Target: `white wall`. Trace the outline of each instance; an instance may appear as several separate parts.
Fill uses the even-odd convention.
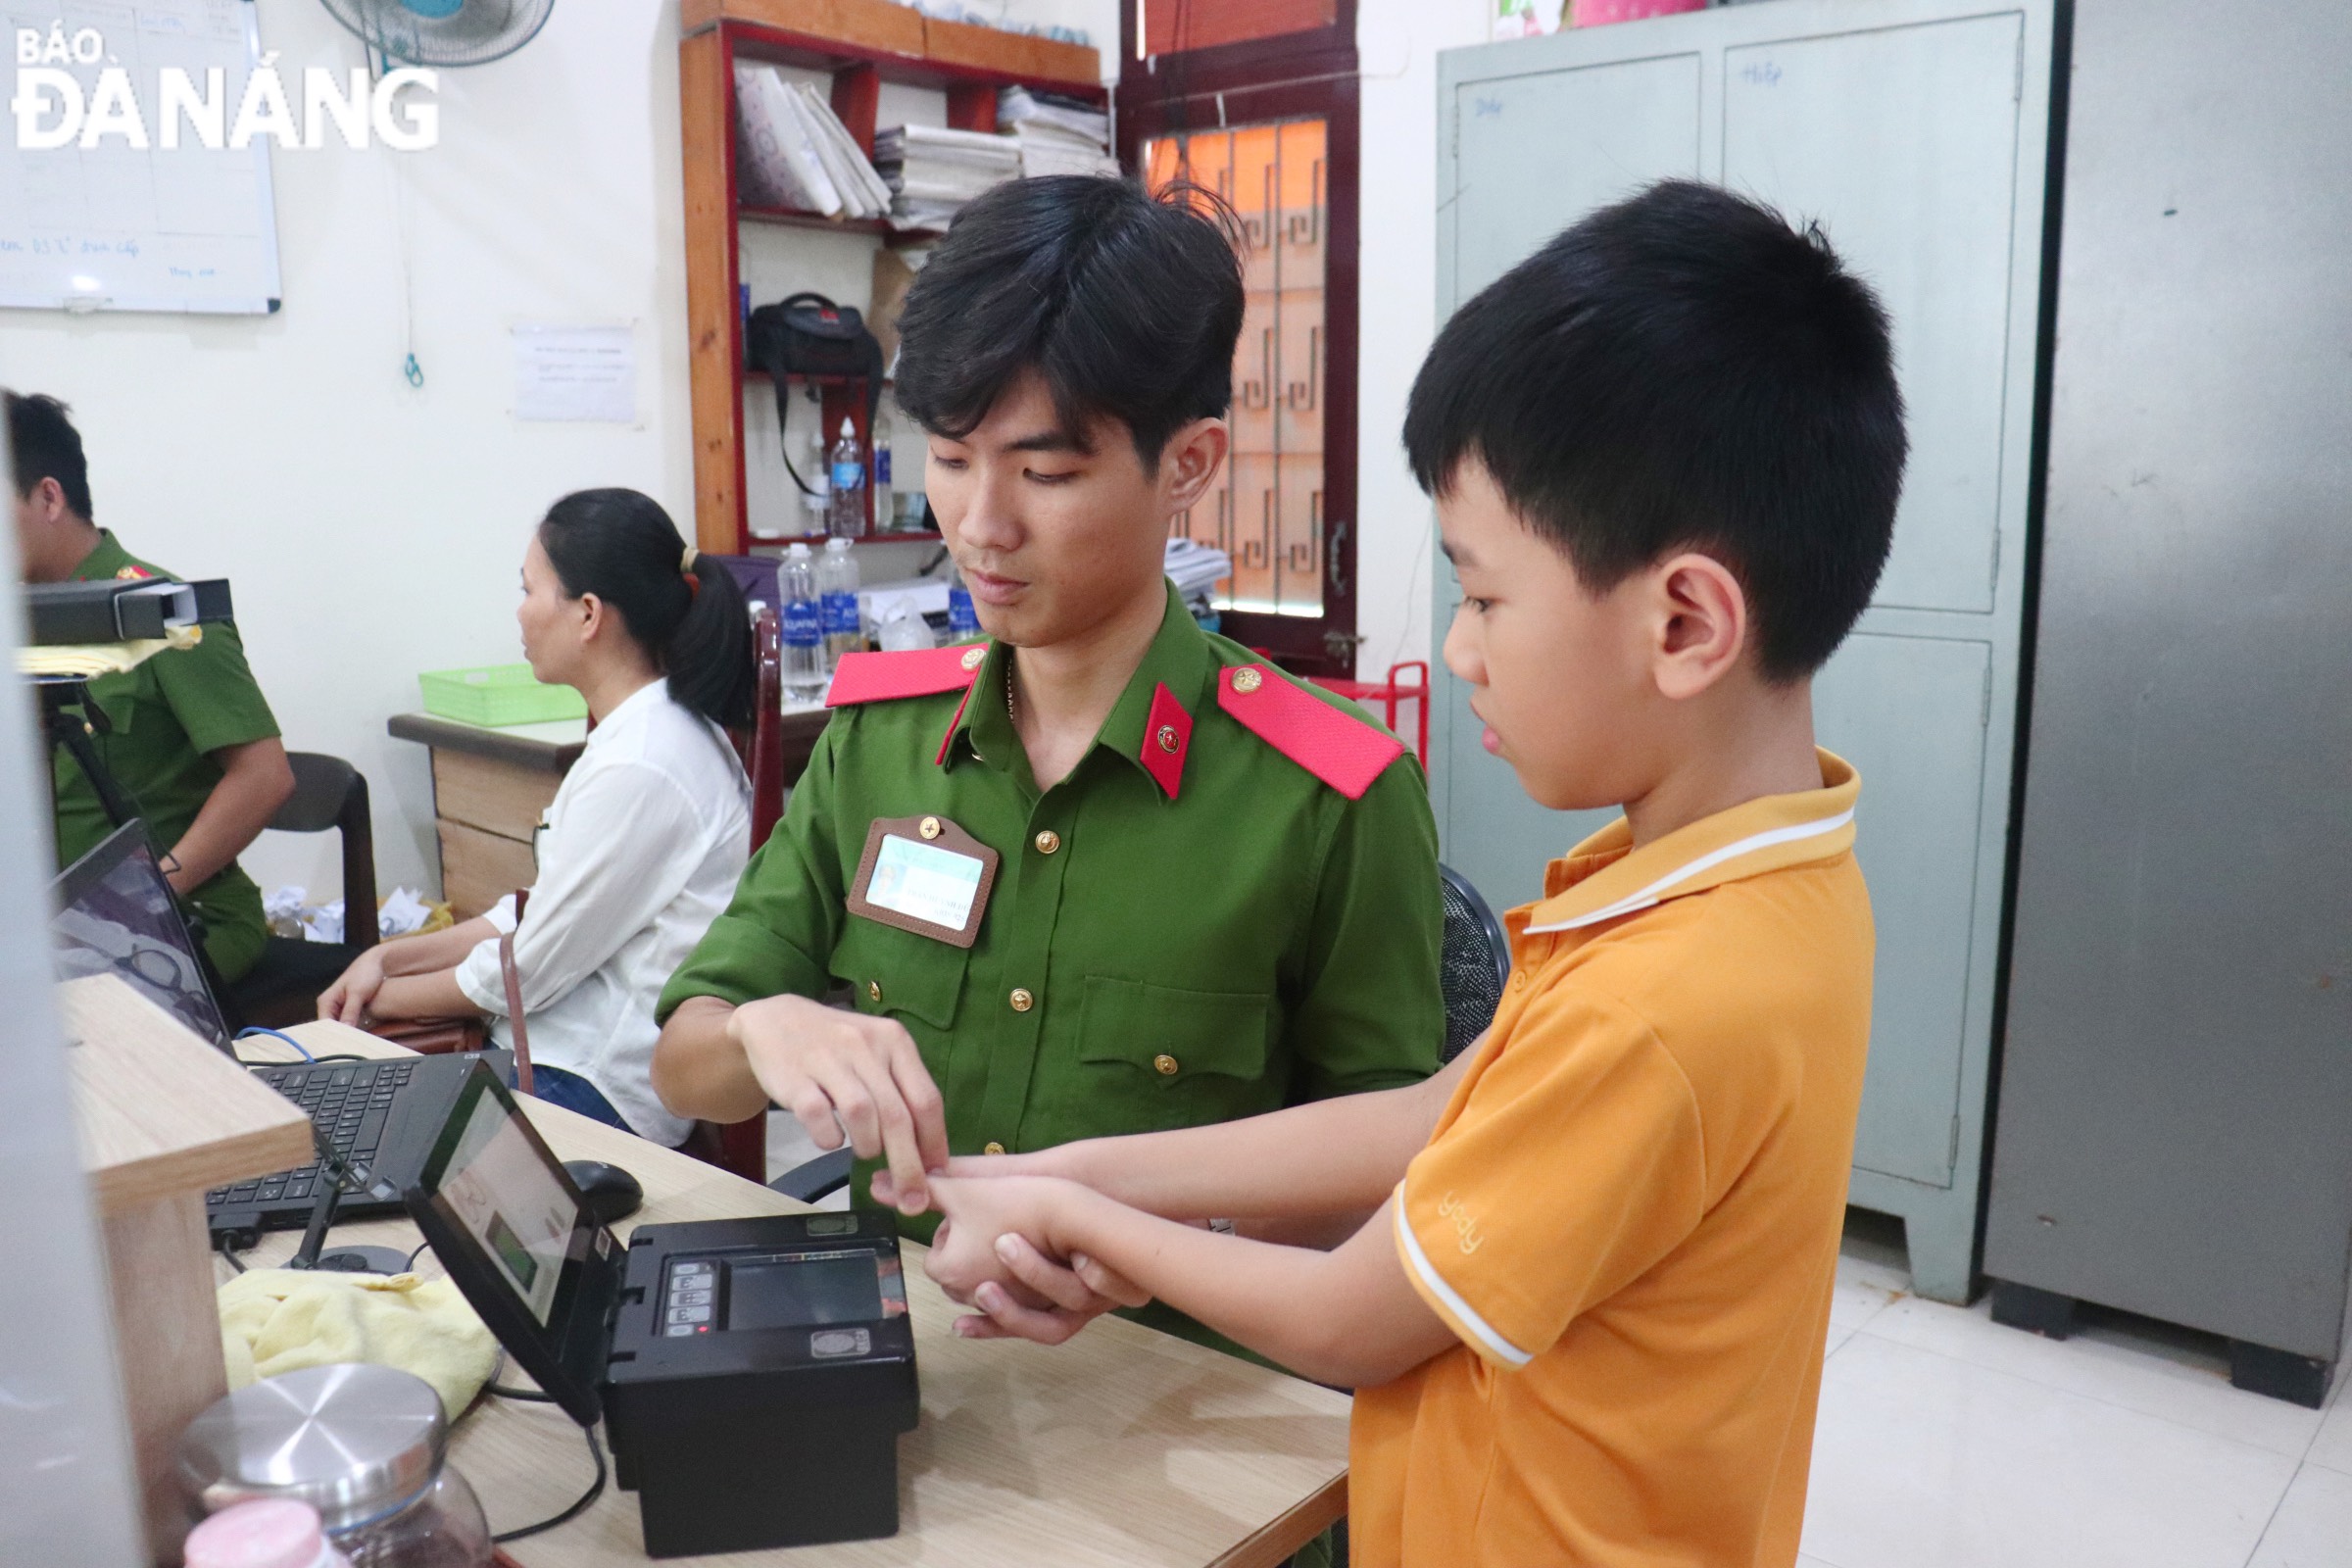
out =
[[[657,497],[692,528],[675,0],[563,0],[540,37],[508,61],[441,75],[441,145],[423,153],[275,150],[273,170],[285,307],[273,318],[91,317],[0,310],[0,382],[66,398],[86,439],[95,512],[134,551],[183,573],[229,576],[256,671],[292,747],[350,758],[372,783],[379,883],[433,886],[430,785],[422,749],[385,737],[385,716],[417,707],[417,670],[519,659],[512,618],[519,561],[530,528],[554,497],[584,485],[630,484]],[[512,323],[634,321],[639,359],[638,426],[518,424],[510,417]],[[259,0],[264,48],[280,51],[279,70],[361,64],[362,51],[315,0]],[[285,880],[334,890],[332,834],[303,841],[268,834],[248,862],[266,889]],[[423,388],[403,380],[404,255]]]
[[[511,617],[519,554],[545,505],[570,488],[620,483],[647,490],[692,526],[674,0],[563,0],[542,35],[513,59],[441,76],[441,145],[419,155],[341,149],[273,154],[285,309],[268,319],[0,313],[0,382],[66,398],[88,443],[97,514],[134,550],[184,573],[230,576],[255,668],[292,746],[350,758],[373,786],[379,884],[434,887],[430,783],[422,750],[384,735],[385,716],[416,707],[416,671],[518,658]],[[1485,37],[1487,0],[1360,0],[1364,178],[1359,466],[1360,669],[1375,676],[1396,658],[1428,657],[1429,508],[1402,465],[1396,442],[1406,390],[1433,329],[1434,52]],[[524,322],[634,322],[640,368],[637,427],[518,424],[510,417],[510,325]],[[263,37],[283,70],[360,64],[360,50],[314,0],[260,0]],[[337,889],[332,840],[266,836],[247,862],[265,888],[295,881],[325,898]],[[1115,75],[1116,0],[1012,0],[1014,18],[1089,27]],[[839,266],[843,296],[859,299],[853,261],[819,255],[829,238],[776,230],[747,248],[756,272],[779,243]],[[403,380],[404,320],[412,317],[423,389]]]
[[[1435,659],[1430,622],[1433,513],[1404,464],[1399,441],[1407,393],[1435,330],[1436,52],[1488,40],[1493,0],[1358,0],[1362,170],[1358,406],[1358,678],[1377,679],[1398,660]]]

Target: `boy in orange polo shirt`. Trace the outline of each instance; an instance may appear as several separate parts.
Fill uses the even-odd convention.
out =
[[[1102,1298],[1152,1295],[1304,1376],[1354,1388],[1350,1535],[1357,1564],[1790,1565],[1795,1557],[1868,1026],[1874,930],[1853,856],[1854,770],[1813,745],[1809,682],[1865,608],[1888,548],[1906,443],[1884,312],[1815,232],[1719,189],[1673,181],[1590,217],[1483,292],[1447,323],[1419,374],[1404,432],[1465,594],[1444,649],[1494,752],[1547,808],[1623,807],[1624,817],[1548,867],[1545,900],[1509,915],[1515,972],[1488,1035],[1427,1085],[1306,1104],[1247,1121],[953,1164],[929,1189],[945,1216],[929,1268],[979,1312],[960,1332],[1064,1338]],[[1352,1215],[1330,1251],[1290,1244],[1332,1215]],[[1069,1305],[1042,1314],[1012,1300],[1009,1278]],[[1215,1215],[1241,1217],[1241,1236],[1200,1228]]]

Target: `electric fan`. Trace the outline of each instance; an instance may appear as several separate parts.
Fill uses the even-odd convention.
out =
[[[372,50],[393,60],[425,67],[468,67],[498,60],[521,48],[543,27],[556,0],[322,0],[329,13]]]

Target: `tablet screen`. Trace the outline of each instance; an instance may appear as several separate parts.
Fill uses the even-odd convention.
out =
[[[473,1095],[454,1151],[439,1176],[438,1191],[453,1217],[473,1239],[540,1324],[548,1324],[580,1208],[521,1130],[518,1116],[495,1094]]]

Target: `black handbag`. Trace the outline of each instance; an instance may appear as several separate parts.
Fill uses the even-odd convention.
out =
[[[781,441],[784,437],[792,380],[820,376],[863,379],[866,389],[866,427],[870,430],[879,405],[884,368],[881,346],[857,309],[838,305],[821,294],[806,291],[752,311],[744,333],[747,366],[765,372],[774,384]],[[804,493],[814,494],[793,466],[787,440],[784,455],[787,470]]]

